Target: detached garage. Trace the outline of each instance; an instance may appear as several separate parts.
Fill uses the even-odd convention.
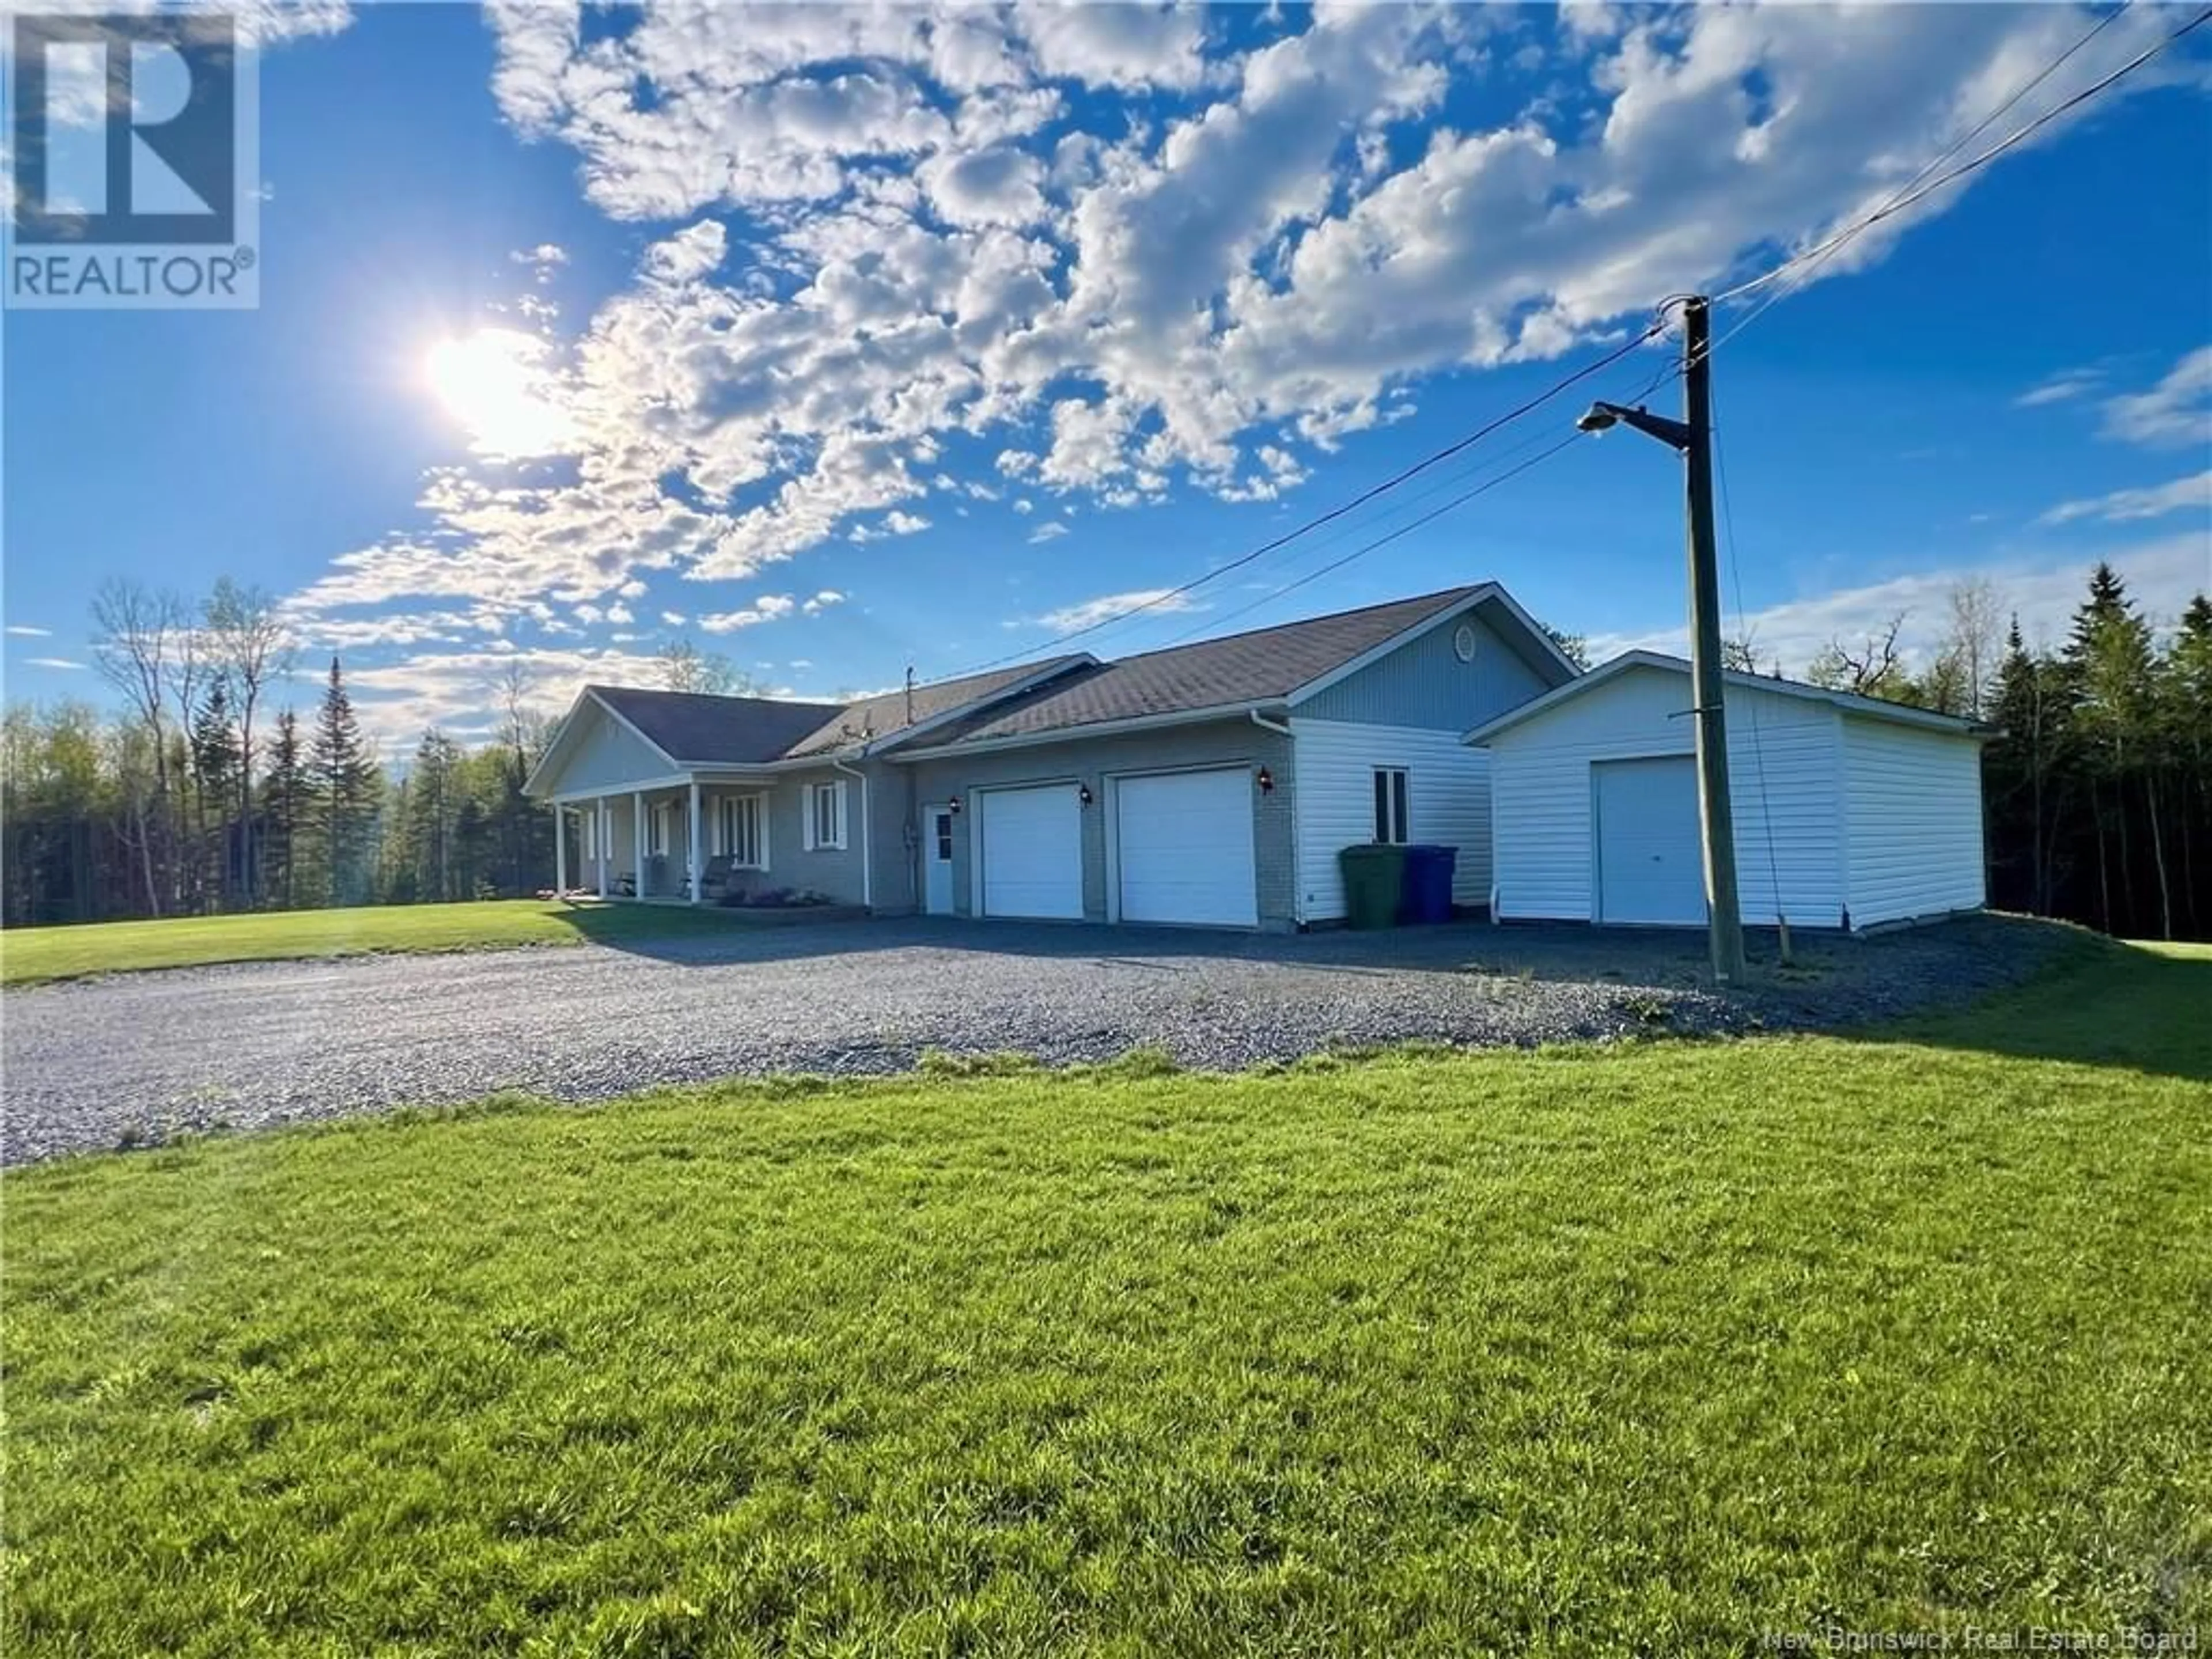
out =
[[[1732,804],[1742,915],[1747,924],[1858,928],[1978,908],[1985,899],[1980,750],[1989,731],[1966,720],[1792,682],[1732,673],[1725,678]],[[1468,732],[1467,741],[1490,752],[1496,920],[1576,920],[1617,925],[1703,926],[1705,918],[1688,663],[1639,651],[1616,659]]]

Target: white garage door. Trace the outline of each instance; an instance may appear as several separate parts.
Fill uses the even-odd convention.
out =
[[[981,914],[988,916],[1079,920],[1083,917],[1081,812],[1076,786],[1070,784],[988,791],[980,795]]]
[[[1257,925],[1251,774],[1242,768],[1126,778],[1116,784],[1117,855],[1121,919],[1127,921],[1246,926]]]
[[[1595,763],[1600,919],[1607,923],[1703,925],[1706,919],[1694,761],[1683,757]]]

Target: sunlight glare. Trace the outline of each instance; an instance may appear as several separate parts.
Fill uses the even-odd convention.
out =
[[[470,336],[441,340],[428,354],[425,368],[430,387],[446,410],[468,431],[477,453],[494,457],[526,458],[556,453],[564,447],[569,425],[557,404],[544,342],[510,328],[483,328]]]

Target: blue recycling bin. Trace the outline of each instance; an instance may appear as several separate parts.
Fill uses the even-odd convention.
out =
[[[1456,848],[1449,846],[1413,845],[1405,848],[1401,915],[1407,922],[1415,924],[1443,923],[1451,920]]]

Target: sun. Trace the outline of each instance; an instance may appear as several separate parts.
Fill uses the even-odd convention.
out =
[[[561,451],[567,441],[570,425],[559,405],[545,343],[536,337],[511,329],[484,328],[467,336],[441,340],[428,351],[424,369],[432,392],[448,413],[466,429],[478,453],[516,459]]]

